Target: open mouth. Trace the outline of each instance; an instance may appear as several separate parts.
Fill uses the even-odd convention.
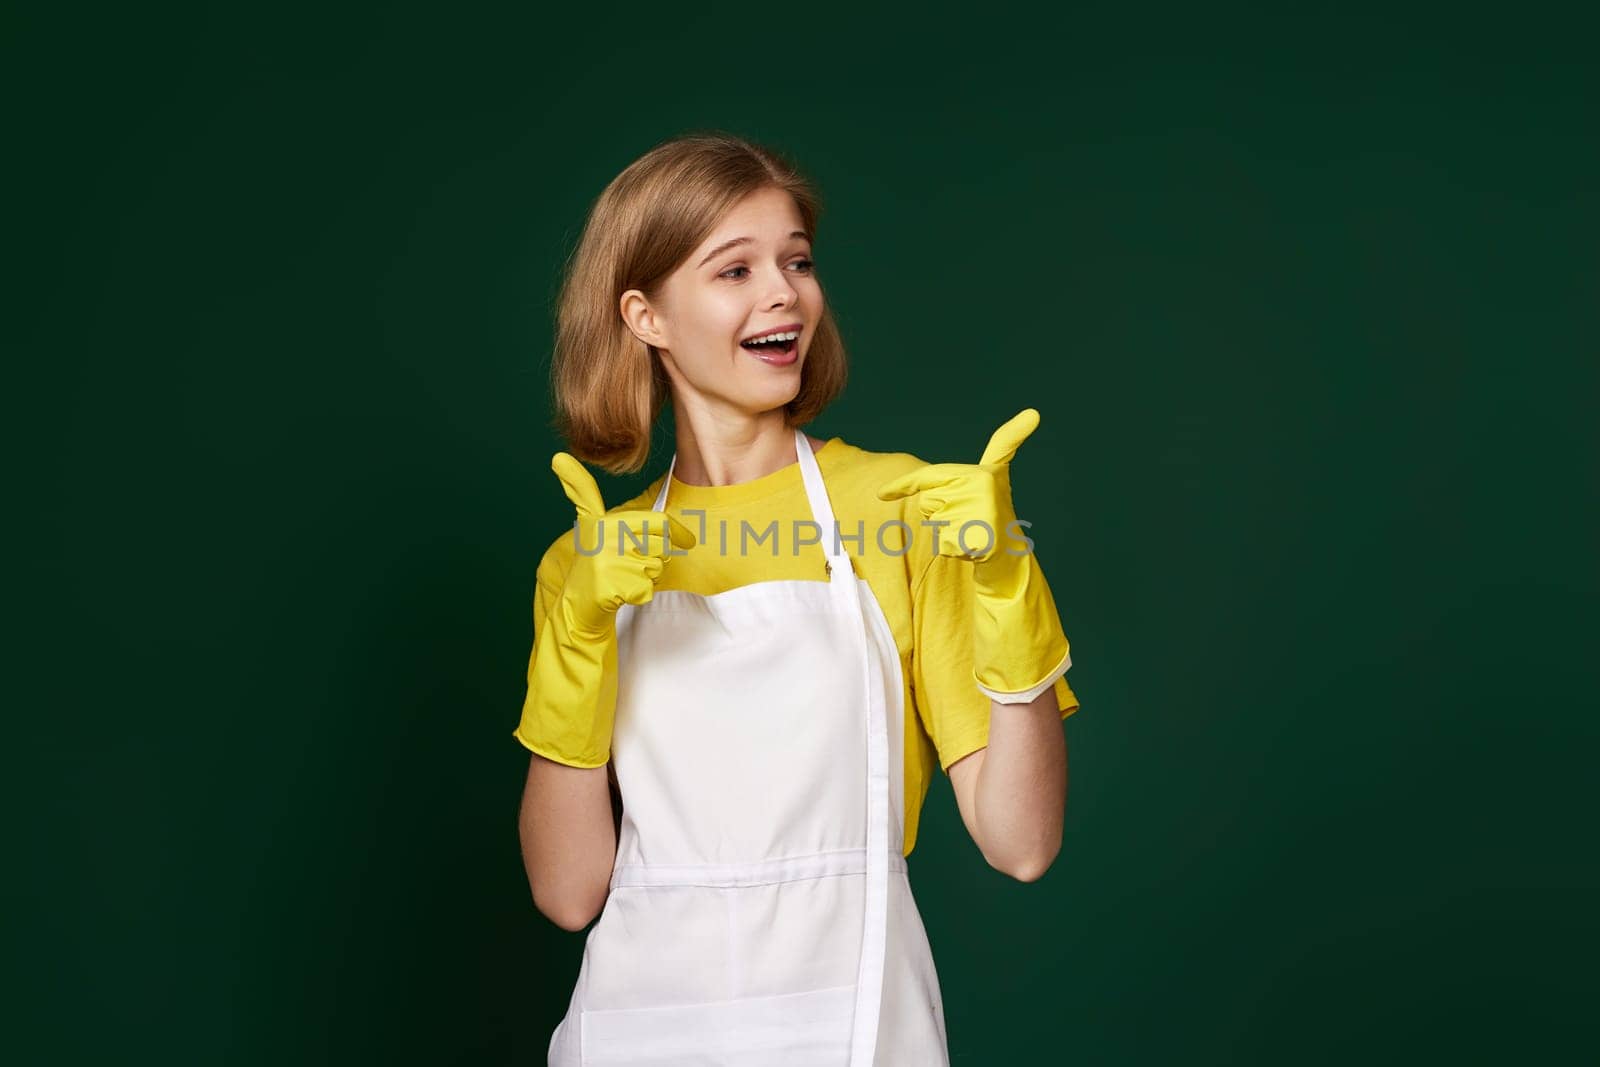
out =
[[[797,353],[798,339],[797,338],[774,341],[740,342],[742,347],[768,362],[787,362]]]
[[[753,352],[777,355],[787,355],[793,353],[798,343],[798,338],[778,341],[741,342],[741,347]]]

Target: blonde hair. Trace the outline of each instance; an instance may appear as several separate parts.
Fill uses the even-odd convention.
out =
[[[789,193],[813,238],[821,205],[817,192],[794,164],[776,152],[723,132],[686,134],[660,143],[617,175],[596,199],[578,242],[566,264],[556,304],[556,334],[551,370],[556,429],[576,457],[616,474],[638,471],[649,457],[652,429],[670,394],[670,385],[655,348],[639,340],[626,326],[618,309],[621,293],[637,288],[653,301],[665,279],[695,251],[729,209],[751,193],[771,186]],[[827,302],[803,363],[799,392],[784,408],[790,427],[804,426],[842,391],[847,374],[846,352]]]

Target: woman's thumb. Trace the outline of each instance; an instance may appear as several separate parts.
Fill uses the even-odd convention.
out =
[[[567,452],[558,452],[552,457],[551,468],[561,482],[568,499],[575,505],[579,516],[602,516],[605,512],[602,495],[593,476],[581,462]]]
[[[979,461],[980,465],[1010,464],[1020,445],[1038,426],[1040,418],[1038,411],[1032,407],[1024,409],[995,431]]]

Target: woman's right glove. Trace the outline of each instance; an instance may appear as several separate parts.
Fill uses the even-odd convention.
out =
[[[631,509],[607,514],[599,488],[590,472],[572,455],[558,451],[550,464],[577,510],[575,529],[578,550],[560,593],[542,627],[530,670],[528,695],[517,734],[526,746],[558,762],[585,768],[601,767],[609,761],[616,700],[617,659],[616,612],[622,603],[644,604],[651,600],[671,543],[680,552],[695,545],[695,535],[681,522],[662,511]]]

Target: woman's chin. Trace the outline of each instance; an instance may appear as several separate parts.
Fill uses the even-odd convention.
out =
[[[796,374],[791,380],[781,381],[770,381],[746,392],[746,409],[755,412],[766,412],[782,407],[793,401],[799,392],[800,379]]]

